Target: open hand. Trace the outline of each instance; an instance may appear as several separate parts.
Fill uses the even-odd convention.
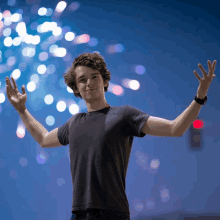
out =
[[[198,64],[199,67],[203,75],[203,78],[201,78],[195,70],[193,72],[198,80],[199,80],[199,86],[197,92],[197,97],[201,99],[204,99],[207,94],[209,87],[214,77],[216,77],[215,73],[214,75],[215,69],[215,67],[217,62],[215,59],[212,65],[210,60],[207,61],[209,69],[209,71],[208,75],[201,64]]]
[[[11,77],[12,82],[14,86],[14,89],[12,86],[10,81],[8,77],[6,77],[6,90],[7,96],[10,102],[14,107],[17,111],[22,111],[26,109],[25,104],[25,103],[27,100],[27,96],[24,85],[23,87],[22,85],[22,94],[20,93],[18,89],[15,81],[13,77]]]

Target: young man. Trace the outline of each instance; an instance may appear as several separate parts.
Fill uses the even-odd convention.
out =
[[[79,113],[69,118],[69,120],[61,126],[49,132],[38,122],[33,118],[26,108],[25,104],[27,97],[24,86],[22,89],[22,94],[18,92],[17,85],[12,77],[14,88],[11,85],[10,80],[6,77],[7,91],[8,98],[17,111],[31,134],[38,143],[43,147],[52,147],[69,145],[71,169],[73,188],[72,211],[72,220],[91,219],[95,219],[130,220],[129,206],[125,190],[125,181],[130,154],[134,136],[143,138],[146,134],[158,136],[163,136],[178,137],[182,136],[196,118],[200,110],[201,106],[207,99],[206,95],[211,81],[215,77],[214,73],[216,61],[211,64],[208,60],[209,70],[208,76],[201,65],[200,67],[205,78],[201,79],[195,71],[194,72],[200,83],[195,99],[185,111],[173,121],[151,116],[129,105],[117,107],[109,105],[105,98],[111,74],[107,69],[103,58],[97,53],[85,53],[76,58],[68,72],[64,74],[64,78],[67,85],[73,89],[75,96],[84,99],[86,103],[87,109],[87,113]]]

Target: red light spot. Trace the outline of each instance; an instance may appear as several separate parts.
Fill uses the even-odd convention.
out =
[[[197,119],[193,122],[193,126],[195,129],[199,129],[203,128],[204,123],[203,122],[202,120]]]

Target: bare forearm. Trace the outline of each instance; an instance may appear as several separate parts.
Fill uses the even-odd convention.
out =
[[[48,132],[44,126],[39,123],[30,113],[27,109],[25,111],[21,112],[18,111],[19,114],[23,122],[30,133],[35,140],[42,146],[41,143],[42,145],[44,135]]]
[[[178,136],[182,136],[188,129],[193,122],[197,117],[200,111],[202,105],[198,104],[194,99],[193,101],[189,106],[189,107],[182,112],[173,122],[173,133]]]

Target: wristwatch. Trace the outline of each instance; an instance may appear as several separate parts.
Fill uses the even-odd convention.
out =
[[[203,99],[196,98],[198,97],[196,95],[194,100],[198,103],[202,105],[205,105],[207,101],[207,96]]]

